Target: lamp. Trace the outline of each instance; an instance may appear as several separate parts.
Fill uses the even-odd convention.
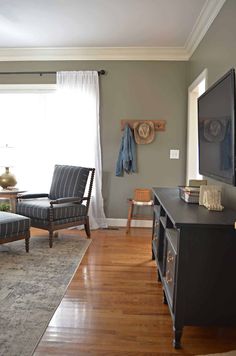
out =
[[[12,165],[14,161],[13,156],[14,148],[9,146],[7,143],[5,146],[0,147],[0,163],[2,167],[5,167],[5,171],[0,177],[0,186],[4,189],[8,188],[9,187],[14,187],[17,183],[15,176],[10,172],[10,168]]]

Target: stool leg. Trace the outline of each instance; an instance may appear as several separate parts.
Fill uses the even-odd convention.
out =
[[[129,232],[132,218],[133,210],[133,204],[131,201],[130,204],[128,212],[128,216],[126,230],[126,234],[130,233]]]

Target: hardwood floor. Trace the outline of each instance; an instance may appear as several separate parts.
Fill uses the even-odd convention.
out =
[[[132,229],[129,235],[125,235],[125,229],[121,228],[117,230],[101,230],[92,232],[92,242],[70,284],[68,289],[35,352],[34,356],[49,355],[126,355],[130,356],[151,355],[191,355],[224,352],[236,349],[236,328],[219,328],[185,327],[182,339],[183,346],[181,350],[175,350],[172,346],[172,323],[168,307],[162,303],[162,289],[161,284],[157,282],[155,264],[151,259],[151,229]],[[32,235],[38,232],[34,228]],[[84,236],[84,232],[77,232]]]

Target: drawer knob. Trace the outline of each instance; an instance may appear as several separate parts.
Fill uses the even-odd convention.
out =
[[[169,283],[167,284],[172,283],[172,279],[170,271],[168,270],[166,273],[166,282]]]
[[[171,251],[168,251],[167,258],[167,262],[169,263],[173,261],[174,259],[173,255],[172,255]]]

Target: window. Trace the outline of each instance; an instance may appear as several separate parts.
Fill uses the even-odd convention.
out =
[[[188,184],[189,179],[200,179],[203,177],[199,175],[198,158],[198,132],[197,109],[197,99],[200,95],[204,93],[206,87],[207,75],[207,70],[204,70],[199,76],[191,85],[188,90],[188,119],[187,142],[187,159],[186,180],[186,184]]]
[[[55,164],[65,164],[89,167],[94,167],[96,171],[93,195],[90,207],[93,212],[92,223],[96,227],[106,227],[101,188],[102,177],[99,120],[99,101],[98,78],[97,72],[57,72],[57,86],[10,86],[0,86],[0,120],[1,124],[0,137],[0,146],[7,145],[15,147],[15,161],[12,170],[18,182],[17,186],[28,191],[43,192],[48,192],[51,181],[53,170]]]

